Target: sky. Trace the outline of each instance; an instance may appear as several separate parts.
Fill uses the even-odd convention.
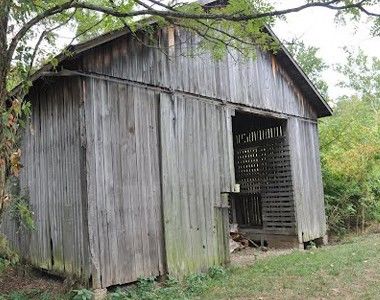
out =
[[[279,21],[274,28],[275,33],[283,40],[289,40],[296,38],[303,40],[307,45],[319,47],[319,54],[327,64],[331,65],[345,62],[345,55],[342,47],[346,46],[353,50],[361,48],[370,56],[376,56],[380,58],[380,37],[372,37],[370,34],[370,27],[364,20],[355,28],[354,24],[340,25],[334,22],[335,12],[324,8],[310,8],[297,13],[287,15],[286,22]],[[329,97],[336,98],[345,91],[336,86],[340,78],[338,74],[331,69],[323,73],[323,77],[329,84]],[[286,7],[295,6],[303,1],[293,0],[278,0],[278,7]]]

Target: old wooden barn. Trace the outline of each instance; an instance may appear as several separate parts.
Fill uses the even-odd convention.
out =
[[[27,189],[31,206],[35,214],[37,231],[27,232],[10,219],[3,224],[3,230],[25,259],[41,268],[78,277],[96,289],[135,281],[140,277],[166,274],[179,275],[202,271],[213,265],[226,263],[229,259],[228,242],[229,223],[235,223],[253,239],[265,241],[270,247],[282,245],[292,246],[323,237],[326,233],[326,225],[319,154],[317,119],[331,114],[331,110],[286,50],[282,47],[275,55],[258,51],[256,60],[237,60],[229,55],[220,61],[214,61],[207,53],[193,57],[183,55],[198,42],[194,35],[179,28],[165,28],[157,30],[156,47],[146,47],[126,30],[113,32],[71,48],[75,55],[61,60],[56,71],[47,66],[36,74],[33,87],[28,95],[33,107],[30,130],[25,133],[23,145],[23,170],[20,184]]]

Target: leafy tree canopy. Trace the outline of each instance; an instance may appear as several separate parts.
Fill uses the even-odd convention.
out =
[[[3,14],[4,26],[0,30],[5,30],[8,43],[6,66],[9,81],[7,85],[9,90],[18,82],[26,82],[31,73],[40,65],[53,57],[57,51],[56,41],[61,28],[67,28],[76,33],[74,37],[68,44],[78,41],[83,41],[105,32],[124,27],[129,28],[133,33],[137,28],[137,21],[140,27],[148,31],[152,20],[162,25],[175,24],[189,29],[203,37],[202,46],[213,53],[215,57],[219,58],[225,54],[227,48],[233,48],[247,55],[253,55],[252,46],[258,46],[268,50],[276,49],[276,44],[272,39],[263,29],[263,25],[271,25],[278,18],[282,18],[288,14],[312,7],[323,7],[336,11],[338,19],[351,22],[359,20],[363,14],[371,18],[373,34],[378,34],[380,25],[379,16],[376,7],[380,4],[380,0],[306,0],[303,4],[296,6],[289,5],[286,9],[276,10],[271,0],[218,0],[211,6],[202,6],[202,2],[193,1],[123,0],[95,0],[91,1],[77,0],[1,0],[0,19]]]
[[[323,72],[327,70],[329,66],[324,62],[322,58],[318,56],[318,48],[313,46],[308,46],[302,41],[297,40],[293,39],[292,41],[288,43],[288,49],[292,55],[293,55],[304,71],[317,88],[322,95],[322,96],[327,97],[328,95],[328,85],[322,78]]]
[[[337,70],[344,76],[344,80],[338,85],[348,88],[348,95],[342,97],[338,100],[334,116],[323,121],[320,125],[322,160],[325,183],[325,187],[327,210],[330,215],[330,223],[333,230],[340,231],[355,226],[363,229],[366,221],[380,221],[380,99],[380,66],[379,59],[366,56],[362,50],[355,52],[346,50],[347,56],[347,63],[337,66]]]

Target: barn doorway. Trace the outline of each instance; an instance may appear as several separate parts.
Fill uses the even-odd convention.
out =
[[[289,146],[286,128],[286,119],[259,116],[249,113],[237,112],[232,121],[234,144],[235,179],[240,188],[232,194],[230,206],[230,223],[237,224],[240,229],[252,234],[251,238],[262,239],[264,234],[292,234],[295,229],[295,218]]]

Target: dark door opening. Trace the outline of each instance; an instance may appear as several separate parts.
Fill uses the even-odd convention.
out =
[[[293,199],[293,190],[290,163],[289,147],[286,132],[286,120],[282,119],[260,116],[248,113],[237,112],[232,121],[233,129],[235,175],[236,183],[240,185],[240,191],[231,196],[230,222],[236,224],[241,228],[252,228],[263,229],[267,231],[289,230],[294,228],[295,223]]]

